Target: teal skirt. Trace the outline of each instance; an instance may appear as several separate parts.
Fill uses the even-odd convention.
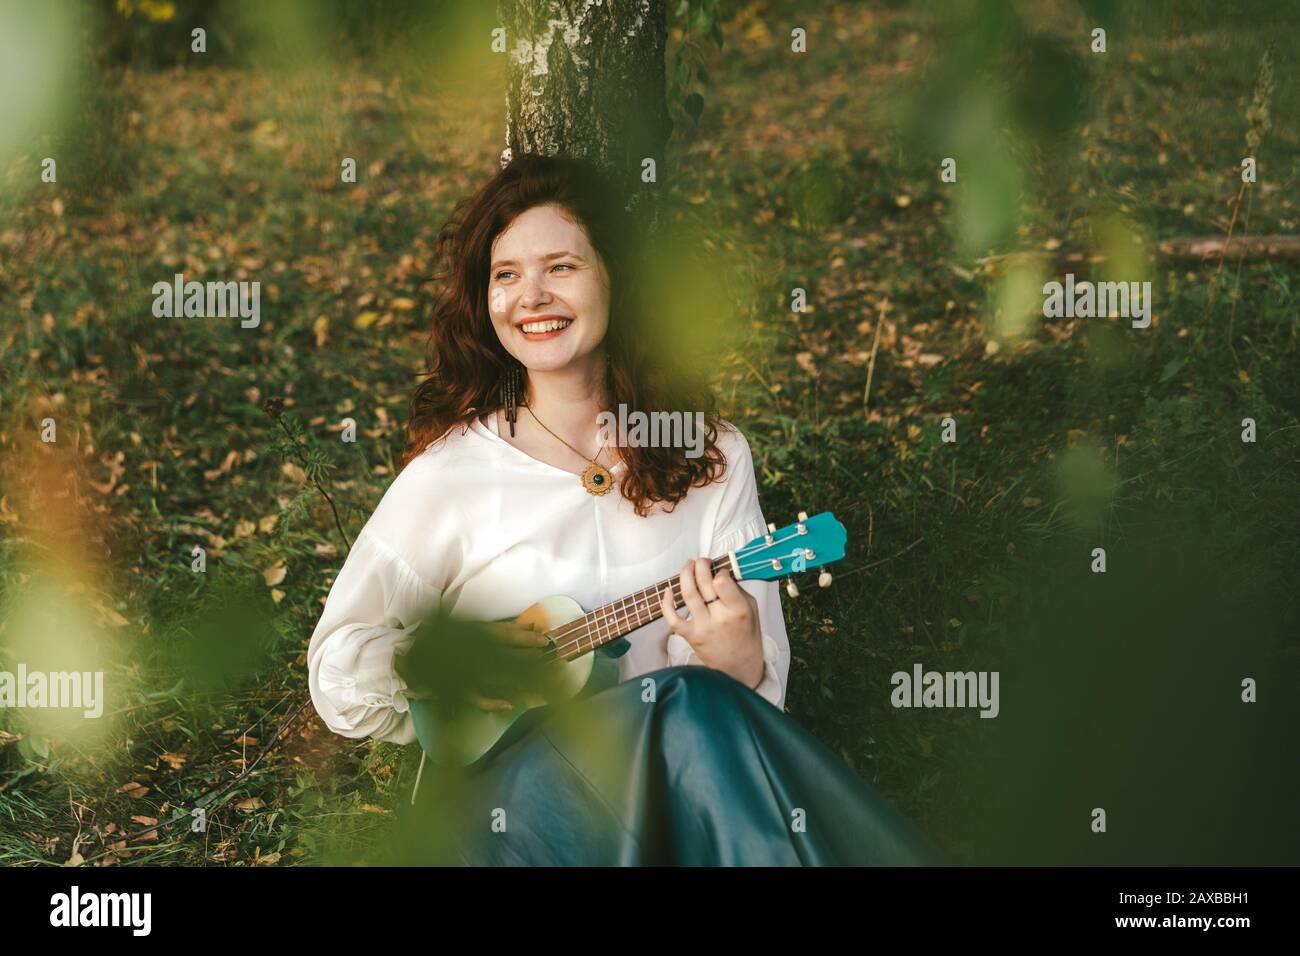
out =
[[[661,669],[565,704],[533,709],[517,720],[496,747],[465,774],[425,773],[410,813],[408,834],[438,828],[439,840],[405,839],[406,862],[483,866],[737,865],[752,866],[928,865],[946,862],[938,850],[827,747],[762,697],[720,671],[695,665]]]

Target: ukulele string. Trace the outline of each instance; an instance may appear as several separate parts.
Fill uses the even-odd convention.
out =
[[[587,621],[585,617],[562,627],[567,629],[557,636],[573,637],[561,643],[556,643],[544,653],[552,655],[548,660],[563,656],[573,649],[582,652],[584,643],[591,644],[586,650],[593,650],[596,645],[592,641],[592,635],[600,636],[603,629],[608,635],[611,627],[616,627],[621,623],[631,623],[634,614],[638,628],[663,616],[657,600],[653,600],[648,596],[624,608],[615,608],[603,612],[596,621]],[[656,586],[654,596],[659,598],[665,586],[669,588],[675,601],[681,603],[680,577],[663,583],[664,587]],[[619,615],[623,617],[622,621],[617,620]]]
[[[554,638],[566,637],[579,631],[584,632],[575,639],[556,646],[566,648],[580,644],[583,638],[592,634],[592,622],[587,619],[590,614],[573,622],[563,625],[551,632]],[[798,537],[797,532],[770,544],[764,543],[736,552],[738,566],[741,571],[769,564],[767,559],[756,561],[741,561],[741,556],[747,556],[754,552],[777,546]],[[655,597],[659,596],[665,586],[672,586],[674,597],[680,598],[680,576],[655,586]],[[605,617],[615,617],[620,613],[625,613],[631,608],[618,608],[611,605],[591,613]],[[726,556],[712,560],[712,567],[720,571],[729,565],[729,560]],[[599,631],[601,627],[597,624],[595,631]],[[658,608],[657,602],[653,607]]]
[[[588,620],[589,615],[550,631],[554,645],[543,652],[549,662],[573,649],[580,649],[584,641],[590,641],[593,633],[599,638],[602,627],[608,632],[609,624],[601,625],[600,620],[613,617],[613,625],[618,626],[617,616],[623,613],[626,623],[630,623],[629,613],[635,611],[638,620],[644,614],[648,618],[635,625],[639,627],[658,619],[663,614],[657,601],[651,605],[647,597],[645,607],[639,607],[640,601],[634,600],[629,608],[621,608],[610,605],[591,613],[599,615],[595,621]],[[741,571],[768,564],[768,559],[746,562],[740,559],[755,552],[777,546],[800,536],[796,532],[769,544],[765,542],[736,552],[737,564]],[[671,588],[675,601],[681,598],[679,576],[661,584]],[[712,560],[711,567],[720,570],[730,564],[726,556]],[[661,595],[664,587],[656,585],[656,596]],[[568,638],[572,636],[571,640],[559,642],[559,638]]]

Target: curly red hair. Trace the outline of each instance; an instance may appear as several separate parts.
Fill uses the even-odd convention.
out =
[[[668,344],[655,342],[646,280],[639,281],[633,266],[643,260],[641,242],[616,191],[592,163],[581,158],[525,154],[516,157],[470,197],[459,202],[437,236],[435,252],[444,269],[436,276],[443,288],[432,310],[429,364],[412,396],[401,462],[403,466],[458,425],[465,429],[477,417],[503,407],[501,385],[509,368],[524,368],[502,347],[488,315],[487,294],[492,242],[526,209],[554,203],[583,228],[611,277],[610,321],[604,344],[609,360],[608,402],[612,409],[623,403],[628,410],[702,412],[706,426],[703,454],[688,459],[680,449],[661,447],[621,447],[620,453],[627,466],[620,485],[622,494],[644,518],[656,501],[670,509],[693,487],[721,479],[727,463],[716,441],[720,421],[711,391],[670,359]]]

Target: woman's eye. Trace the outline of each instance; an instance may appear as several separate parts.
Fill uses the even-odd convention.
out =
[[[504,270],[495,274],[494,279],[498,281],[504,276],[514,274],[509,270]],[[570,264],[560,263],[552,268],[565,268],[574,269],[575,267]]]

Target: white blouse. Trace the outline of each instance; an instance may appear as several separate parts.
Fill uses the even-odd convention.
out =
[[[671,512],[657,504],[643,519],[615,488],[601,497],[588,494],[575,474],[533,458],[498,435],[494,415],[490,426],[477,419],[464,432],[458,425],[440,442],[432,443],[397,475],[356,539],[328,595],[308,649],[309,686],[314,705],[329,729],[344,736],[410,743],[415,737],[403,680],[393,668],[394,654],[408,650],[420,618],[440,606],[460,618],[491,620],[513,618],[543,597],[567,594],[587,611],[677,575],[688,558],[717,558],[766,533],[748,442],[740,431],[724,421],[716,439],[729,464],[722,480],[690,490]],[[746,580],[739,584],[756,599],[766,668],[756,692],[783,710],[791,654],[776,581]],[[625,635],[631,646],[618,660],[620,682],[668,666],[703,663],[690,645],[660,617]],[[611,469],[616,481],[627,465],[619,463]]]

